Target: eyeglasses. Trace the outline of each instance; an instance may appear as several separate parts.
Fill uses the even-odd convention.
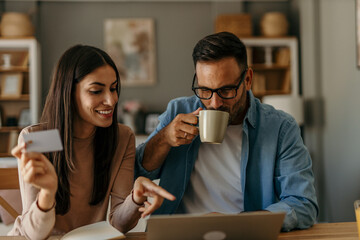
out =
[[[228,86],[215,89],[213,89],[205,87],[194,87],[195,82],[197,78],[195,73],[193,78],[192,89],[198,98],[207,100],[212,98],[214,92],[215,92],[219,95],[218,96],[224,99],[231,99],[236,97],[237,95],[237,91],[242,83],[244,82],[245,78],[248,68],[247,68],[241,73],[240,78],[240,80],[238,84],[233,86]]]

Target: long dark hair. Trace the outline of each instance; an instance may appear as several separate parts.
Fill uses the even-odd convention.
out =
[[[47,97],[41,119],[42,123],[46,124],[48,129],[58,129],[62,139],[64,147],[64,151],[51,153],[47,155],[54,166],[58,177],[58,189],[56,193],[56,214],[64,215],[69,211],[70,205],[70,193],[69,174],[75,170],[74,160],[72,156],[73,148],[73,123],[75,107],[74,93],[76,84],[80,81],[87,75],[102,66],[107,65],[111,66],[114,70],[116,74],[118,84],[117,93],[120,94],[120,78],[116,67],[109,55],[100,49],[91,46],[77,45],[68,49],[61,57],[57,65],[53,74],[51,86]],[[104,200],[109,185],[110,177],[110,170],[112,159],[115,153],[118,140],[117,113],[117,104],[114,110],[112,125],[106,128],[96,127],[93,146],[94,151],[93,186],[92,195],[89,201],[89,205],[96,205]]]

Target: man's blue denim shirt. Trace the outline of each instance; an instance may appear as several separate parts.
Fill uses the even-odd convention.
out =
[[[286,216],[281,230],[288,231],[296,228],[304,229],[313,225],[316,220],[319,211],[315,192],[311,158],[307,149],[304,145],[299,128],[293,117],[283,111],[275,110],[272,106],[263,104],[249,91],[250,106],[243,122],[243,134],[241,160],[241,182],[244,196],[244,211],[268,210],[274,212],[285,212]],[[162,167],[151,172],[146,171],[141,164],[146,142],[171,122],[179,113],[191,113],[200,107],[205,108],[201,101],[195,96],[173,99],[168,105],[167,109],[159,118],[160,122],[156,129],[143,144],[137,147],[136,156],[135,173],[136,177],[140,175],[155,179],[160,178],[160,186],[176,196],[176,201],[165,200],[155,214],[172,214],[177,212],[191,175],[201,142],[198,135],[190,144],[171,148],[169,153]]]

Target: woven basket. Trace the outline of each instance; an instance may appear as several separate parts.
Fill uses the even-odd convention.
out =
[[[215,25],[215,32],[221,32],[225,31],[233,33],[237,36],[240,37],[245,37],[252,36],[252,28],[251,15],[249,14],[231,14],[229,15],[219,15],[216,20]]]
[[[7,12],[3,13],[0,26],[1,30],[1,35],[5,37],[24,37],[33,36],[34,34],[34,28],[32,24],[28,15],[26,14],[15,12]]]
[[[284,14],[277,12],[269,12],[265,14],[264,13],[260,23],[262,36],[263,35],[267,37],[278,37],[285,36],[288,34],[288,30],[289,24]]]

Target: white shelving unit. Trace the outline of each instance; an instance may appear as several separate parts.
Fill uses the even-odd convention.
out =
[[[2,119],[2,123],[0,127],[0,157],[10,157],[9,149],[14,142],[9,140],[13,133],[18,133],[22,128],[18,126],[6,126],[6,118],[10,116],[16,118],[19,122],[20,113],[22,109],[29,109],[30,115],[30,123],[33,124],[39,121],[40,114],[41,92],[41,83],[40,50],[39,44],[35,38],[14,39],[0,38],[0,53],[1,57],[0,62],[0,80],[3,81],[7,74],[21,74],[23,83],[22,84],[21,92],[20,96],[10,97],[3,96],[0,91],[0,106]],[[11,66],[4,67],[4,62],[2,58],[3,54],[9,54],[15,56],[20,53],[25,56],[23,61],[24,65],[18,65],[11,62]]]
[[[40,113],[41,79],[40,54],[40,48],[39,44],[36,39],[32,38],[20,39],[12,39],[0,38],[0,51],[18,51],[25,50],[29,52],[29,64],[28,68],[29,74],[29,84],[30,100],[29,98],[31,117],[31,123],[37,123],[39,119]]]
[[[259,37],[255,38],[246,38],[242,39],[247,48],[250,53],[249,65],[254,69],[254,73],[260,73],[264,75],[265,85],[269,85],[267,81],[272,81],[276,82],[275,84],[271,83],[272,88],[277,85],[280,89],[266,89],[262,92],[257,93],[253,91],[255,96],[261,98],[263,103],[269,104],[273,106],[277,109],[282,110],[292,115],[300,126],[304,124],[304,107],[303,100],[299,93],[299,73],[298,50],[298,42],[295,37],[275,38],[264,38]],[[259,63],[255,58],[260,56],[257,56],[251,51],[255,48],[260,48],[263,55],[259,58],[263,61]],[[281,60],[277,54],[285,48]],[[254,77],[253,82],[253,89],[256,80]]]
[[[254,70],[254,72],[285,71],[290,71],[290,91],[286,92],[280,89],[277,91],[266,91],[261,94],[260,93],[261,97],[266,95],[289,94],[295,96],[299,96],[299,73],[298,50],[298,40],[294,37],[272,38],[256,37],[252,38],[243,38],[241,39],[244,43],[248,49],[263,48],[263,54],[264,54],[262,63],[256,63],[252,64],[253,59],[253,56],[250,56],[250,65]],[[289,49],[289,65],[280,65],[276,63],[274,56],[274,51],[280,48],[285,48]],[[267,79],[264,81],[272,81],[272,79]]]

